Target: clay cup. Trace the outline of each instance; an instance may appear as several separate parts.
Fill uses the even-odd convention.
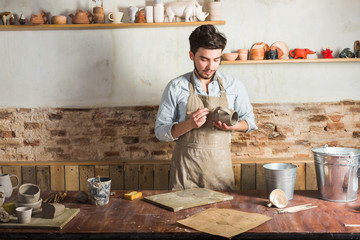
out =
[[[22,203],[34,203],[38,201],[40,197],[40,189],[37,185],[29,183],[25,184],[24,184],[19,187],[18,197],[18,201]]]
[[[248,57],[249,49],[240,49],[238,50],[239,58],[240,60],[245,61],[243,60],[248,60]]]
[[[112,12],[108,14],[108,18],[112,23],[116,24],[120,24],[122,20],[123,16],[123,12]]]
[[[31,222],[32,208],[26,207],[17,207],[15,210],[18,218],[18,222],[24,224],[29,223]]]

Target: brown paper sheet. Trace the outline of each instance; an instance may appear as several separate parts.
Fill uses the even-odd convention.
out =
[[[188,218],[178,221],[178,223],[197,230],[203,232],[228,238],[232,238],[232,237],[256,227],[267,221],[273,219],[265,215],[260,214],[256,213],[249,213],[235,210],[231,209],[222,209],[210,208]]]

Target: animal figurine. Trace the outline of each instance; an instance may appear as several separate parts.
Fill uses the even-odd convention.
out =
[[[200,21],[205,21],[206,17],[210,14],[202,11],[202,6],[195,0],[189,0],[187,1],[170,3],[166,8],[166,12],[169,20],[169,22],[174,22],[176,21],[176,17],[180,17],[185,19],[185,22],[195,21],[195,17],[196,18]]]
[[[22,15],[24,14],[21,14],[19,19],[19,23],[20,25],[24,25],[26,22],[26,20],[24,16]]]
[[[42,24],[46,24],[48,22],[48,18],[47,15],[44,10],[41,10],[41,13],[37,14],[39,15],[32,14],[30,19],[30,23],[34,25]]]
[[[146,23],[146,21],[144,13],[144,9],[143,9],[139,10],[139,11],[136,18],[136,23]]]
[[[130,6],[127,10],[128,11],[129,21],[130,23],[134,23],[136,19],[136,15],[139,9],[140,8],[138,8],[134,6]]]
[[[265,53],[265,58],[268,59],[278,59],[278,50],[276,49],[274,50],[270,50]]]
[[[307,49],[294,49],[289,52],[290,56],[294,58],[295,59],[301,58],[303,59],[307,59],[307,55],[310,54],[315,54],[316,52],[310,50],[306,48]]]
[[[360,41],[358,40],[354,42],[354,51],[355,53],[357,58],[360,58]]]
[[[354,58],[355,56],[356,55],[352,52],[351,52],[349,48],[344,48],[346,49],[343,49],[339,55],[339,58]]]
[[[13,14],[12,13],[9,19],[9,24],[11,25],[15,25],[15,18]]]
[[[7,25],[7,16],[11,14],[11,12],[5,12],[1,14],[0,13],[0,17],[2,20],[3,25]]]
[[[333,58],[332,54],[333,52],[330,48],[326,48],[328,49],[324,50],[321,52],[323,56],[323,58]]]

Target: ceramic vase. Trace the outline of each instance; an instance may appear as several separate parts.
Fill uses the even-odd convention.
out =
[[[161,3],[159,3],[154,5],[154,22],[156,23],[160,22],[164,22],[164,5]]]
[[[153,6],[146,6],[145,9],[146,22],[149,23],[155,22],[154,21],[154,10]]]
[[[95,24],[100,24],[105,23],[105,21],[104,8],[102,7],[94,7],[93,10],[93,20]]]
[[[218,21],[222,20],[222,9],[221,2],[219,1],[208,2],[209,12],[209,20],[212,21]]]

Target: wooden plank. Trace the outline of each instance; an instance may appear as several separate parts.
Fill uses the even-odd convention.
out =
[[[241,190],[241,164],[233,164],[234,180],[235,186],[235,190]]]
[[[154,189],[157,190],[168,190],[169,188],[169,165],[167,164],[154,164]]]
[[[298,168],[297,167],[296,178],[294,190],[305,190],[306,187],[305,180],[306,175],[305,170],[305,164],[303,163],[294,163]]]
[[[138,190],[139,188],[139,165],[135,164],[127,164],[129,165],[125,165],[125,176],[124,180],[125,180],[124,186],[125,190]]]
[[[109,168],[109,173],[111,180],[111,189],[114,190],[123,190],[124,188],[124,168],[123,164],[119,165],[110,165]]]
[[[266,183],[265,176],[265,172],[264,167],[263,169],[264,164],[256,164],[256,190],[266,190]]]
[[[252,164],[242,164],[241,169],[241,190],[255,190],[256,188],[255,180],[256,174],[256,167],[255,163],[250,163]]]
[[[80,191],[87,191],[88,189],[87,181],[89,178],[93,178],[95,176],[95,172],[94,167],[93,165],[89,166],[80,166],[79,168],[80,172],[79,174],[80,178],[79,179]]]
[[[36,184],[36,167],[34,166],[23,166],[22,169],[22,182],[25,183],[29,183]]]
[[[36,182],[37,184],[41,190],[42,191],[50,191],[50,167],[48,166],[36,166]]]
[[[318,189],[316,176],[315,165],[314,163],[306,163],[306,190],[316,190]]]
[[[139,189],[142,190],[153,190],[154,188],[154,166],[151,164],[146,164],[144,165],[140,165],[139,178]]]
[[[221,63],[222,65],[239,64],[271,64],[292,63],[337,63],[356,62],[360,62],[360,59],[356,58],[335,58],[327,59],[323,58],[319,58],[317,59],[285,59],[265,60],[254,60],[242,61],[238,60],[230,61],[222,61]]]
[[[51,187],[51,191],[64,191],[65,189],[65,170],[64,166],[50,166],[50,175]]]
[[[109,172],[109,165],[95,165],[95,176],[108,177],[109,177],[110,173]]]
[[[18,177],[19,182],[18,183],[15,177],[11,177],[12,186],[14,187],[18,185],[19,187],[22,183],[22,175],[21,166],[3,166],[3,172],[4,174],[15,175]]]
[[[67,191],[79,191],[80,187],[79,182],[79,166],[65,166],[65,186]]]

